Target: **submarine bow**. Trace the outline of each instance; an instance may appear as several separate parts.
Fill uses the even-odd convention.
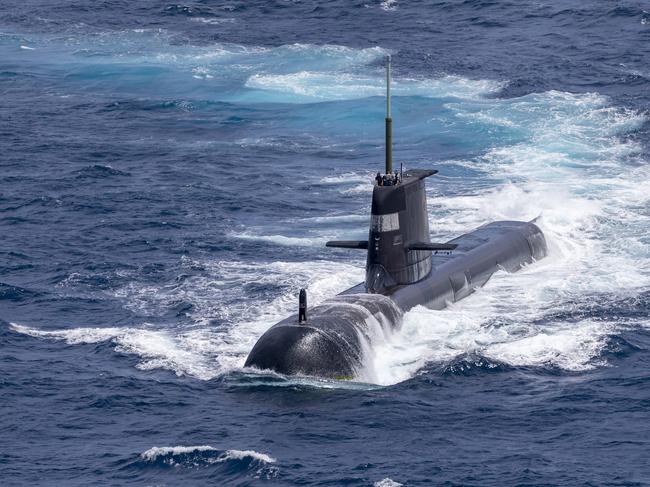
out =
[[[377,334],[389,333],[402,318],[402,311],[391,299],[384,295],[363,293],[349,293],[336,296],[310,309],[307,321],[300,323],[297,315],[289,317],[270,328],[258,341],[250,353],[245,366],[272,370],[279,373],[290,375],[307,375],[339,379],[352,379],[359,374],[368,348]]]

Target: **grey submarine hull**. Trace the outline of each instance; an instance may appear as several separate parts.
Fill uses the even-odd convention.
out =
[[[516,272],[524,266],[547,256],[547,245],[542,231],[533,222],[500,221],[486,224],[447,243],[455,248],[452,252],[430,251],[430,269],[424,277],[413,283],[369,290],[368,280],[341,293],[309,309],[307,321],[300,323],[296,314],[274,325],[262,335],[248,356],[244,366],[270,370],[287,375],[304,375],[338,379],[351,379],[357,376],[363,367],[364,359],[377,333],[389,333],[401,327],[403,313],[419,305],[434,309],[440,309],[467,296],[487,282],[496,271]]]
[[[263,334],[248,356],[244,366],[270,370],[289,375],[306,375],[340,379],[351,379],[359,376],[368,355],[372,353],[373,339],[386,335],[401,327],[403,313],[418,305],[440,309],[467,296],[487,282],[494,273],[501,269],[511,273],[547,255],[545,236],[533,222],[503,221],[489,223],[446,243],[430,242],[427,200],[424,179],[439,172],[432,169],[392,170],[392,127],[390,90],[391,64],[388,55],[386,76],[387,88],[385,174],[377,173],[373,188],[368,241],[328,241],[326,247],[367,250],[365,281],[314,307],[307,309],[306,291],[300,292],[299,313],[276,324]]]

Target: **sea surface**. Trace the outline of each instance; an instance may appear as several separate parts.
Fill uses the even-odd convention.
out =
[[[188,486],[650,486],[650,3],[646,0],[267,1],[0,0],[0,485],[5,486]],[[248,352],[265,329],[296,310],[298,289],[305,286],[314,304],[363,280],[364,253],[324,248],[327,239],[363,239],[367,234],[372,177],[383,166],[384,56],[393,55],[394,160],[408,168],[435,168],[441,173],[427,180],[432,237],[447,240],[495,219],[540,219],[551,255],[513,275],[499,273],[479,292],[441,312],[418,308],[406,313],[401,331],[381,335],[354,381],[293,378],[242,368]]]

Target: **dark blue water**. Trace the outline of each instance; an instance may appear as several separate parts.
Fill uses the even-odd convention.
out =
[[[650,4],[643,1],[363,1],[305,2],[295,1],[169,2],[1,0],[0,19],[0,484],[5,485],[492,485],[650,485]],[[400,332],[379,338],[355,382],[289,378],[242,369],[248,350],[268,327],[294,310],[298,289],[306,287],[315,303],[362,280],[363,255],[323,248],[328,238],[362,238],[367,230],[371,178],[383,162],[383,56],[394,54],[395,158],[409,167],[438,168],[441,175],[428,182],[431,228],[437,239],[450,238],[495,218],[539,219],[550,245],[550,256],[515,275],[497,275],[482,291],[444,311],[409,311]]]

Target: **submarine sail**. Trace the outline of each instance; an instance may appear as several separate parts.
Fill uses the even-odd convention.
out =
[[[365,281],[317,305],[306,310],[306,297],[301,290],[300,311],[274,325],[261,336],[249,354],[244,366],[270,370],[289,375],[308,375],[339,379],[351,379],[357,376],[363,367],[367,345],[372,345],[371,325],[376,323],[395,331],[401,327],[403,313],[419,305],[438,310],[471,294],[474,290],[484,285],[497,270],[515,272],[522,267],[546,256],[547,246],[543,232],[532,222],[508,221],[491,222],[446,243],[435,243],[430,240],[425,187],[425,179],[436,174],[437,170],[419,169],[397,172],[392,169],[392,125],[390,87],[391,77],[390,58],[388,56],[385,131],[386,154],[384,174],[378,173],[374,181],[368,241],[329,241],[325,246],[332,247],[367,250]]]

